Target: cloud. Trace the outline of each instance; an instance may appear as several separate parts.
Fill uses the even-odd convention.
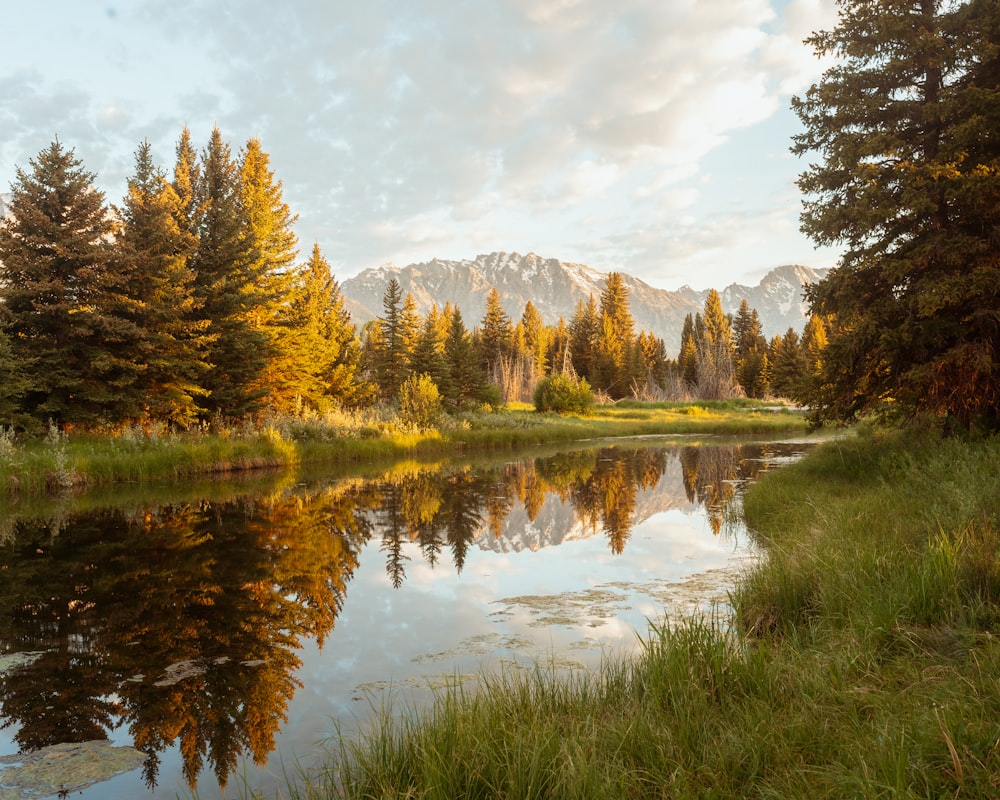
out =
[[[95,38],[68,55],[85,56],[89,68],[66,83],[29,71],[0,104],[0,119],[14,135],[1,154],[23,153],[29,138],[61,121],[105,181],[121,186],[137,142],[148,137],[167,168],[182,126],[189,123],[196,145],[206,141],[215,123],[237,149],[249,136],[260,136],[308,243],[317,239],[336,267],[350,272],[391,259],[417,260],[435,255],[468,256],[453,250],[482,238],[475,250],[522,247],[504,236],[529,240],[546,254],[586,261],[588,242],[624,242],[618,254],[642,252],[647,229],[661,227],[700,196],[692,182],[707,156],[787,106],[787,93],[807,85],[817,66],[799,41],[813,19],[827,20],[835,0],[789,0],[778,14],[768,0],[618,0],[502,0],[474,5],[435,0],[344,2],[300,0],[277,4],[254,0],[150,0],[112,15],[85,15],[76,3],[61,0],[67,27],[88,25]]]

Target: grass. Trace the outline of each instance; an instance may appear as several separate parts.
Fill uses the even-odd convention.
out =
[[[41,495],[111,484],[190,480],[196,476],[225,475],[267,468],[293,468],[308,464],[353,464],[411,457],[431,458],[460,451],[485,451],[597,438],[663,434],[751,434],[806,430],[806,423],[801,413],[768,410],[751,403],[650,404],[622,404],[600,407],[589,416],[539,414],[523,406],[492,413],[479,412],[444,418],[432,429],[417,428],[386,409],[269,419],[243,425],[216,424],[184,433],[132,426],[91,433],[63,433],[52,427],[44,437],[22,439],[0,428],[0,484],[9,494]]]
[[[400,717],[385,711],[361,739],[335,739],[321,769],[301,776],[288,787],[289,796],[316,798],[883,798],[994,797],[1000,793],[1000,439],[966,442],[916,432],[868,433],[827,443],[799,463],[768,474],[748,492],[741,514],[771,556],[744,578],[733,596],[734,617],[696,620],[679,628],[651,625],[642,653],[632,660],[609,658],[600,672],[569,677],[541,668],[526,677],[519,673],[486,676],[479,691],[457,687],[441,693],[430,710],[409,709]]]

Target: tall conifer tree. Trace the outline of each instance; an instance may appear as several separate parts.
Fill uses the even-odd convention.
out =
[[[300,320],[292,314],[289,300],[296,275],[294,267],[298,243],[292,227],[297,219],[283,199],[282,183],[276,179],[259,139],[251,137],[242,153],[239,170],[240,205],[243,218],[243,232],[250,257],[247,273],[253,289],[249,319],[256,333],[264,338],[266,363],[254,382],[255,394],[266,395],[268,405],[287,411],[293,407],[299,391],[288,379],[288,369],[296,356],[294,339],[300,334],[295,329]]]
[[[193,297],[194,274],[188,263],[196,248],[196,238],[188,231],[186,206],[154,164],[149,143],[145,140],[136,151],[134,175],[128,179],[128,189],[122,210],[123,226],[117,249],[117,256],[128,279],[128,290],[137,300],[133,318],[143,334],[139,351],[145,370],[141,383],[143,412],[150,418],[169,421],[185,426],[194,421],[199,412],[198,399],[206,394],[202,380],[208,368],[205,358],[209,342],[207,334],[208,322],[197,318],[198,301]]]
[[[232,157],[230,147],[216,127],[202,156],[198,188],[195,194],[200,200],[198,224],[198,247],[192,262],[196,275],[195,292],[211,325],[210,331],[214,337],[209,350],[210,369],[206,377],[206,387],[210,393],[206,400],[208,409],[226,416],[239,416],[259,409],[268,390],[258,382],[267,364],[269,339],[256,323],[254,317],[261,302],[260,263],[251,238],[246,235],[246,220],[241,203],[239,166]]]
[[[32,379],[24,398],[25,410],[41,421],[88,424],[126,418],[138,412],[135,386],[143,366],[135,359],[139,332],[129,317],[132,307],[113,256],[111,240],[114,228],[103,194],[95,188],[93,174],[85,170],[73,152],[55,140],[31,162],[30,173],[17,167],[10,204],[13,216],[0,222],[0,284],[7,320],[6,328],[15,360],[31,366]]]
[[[968,428],[978,417],[1000,425],[1000,238],[997,234],[1000,179],[1000,4],[993,0],[913,0],[889,2],[841,0],[839,22],[833,30],[816,33],[808,40],[818,53],[838,60],[794,107],[806,129],[795,138],[794,153],[820,156],[801,176],[798,184],[808,198],[802,214],[803,228],[818,244],[845,247],[838,266],[806,292],[813,313],[832,320],[821,382],[813,400],[818,417],[845,420],[888,406],[908,416],[924,412],[945,416]]]

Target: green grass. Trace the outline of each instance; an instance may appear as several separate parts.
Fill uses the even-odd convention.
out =
[[[322,416],[273,418],[242,426],[216,425],[185,433],[129,427],[88,434],[65,434],[51,429],[45,437],[22,440],[0,429],[0,488],[9,494],[36,495],[111,484],[190,480],[196,476],[221,475],[271,468],[294,468],[309,464],[353,464],[411,457],[431,458],[460,452],[487,451],[597,438],[665,434],[756,434],[806,430],[803,415],[785,411],[762,410],[758,405],[693,404],[656,405],[626,404],[601,407],[588,416],[539,414],[522,407],[491,413],[472,413],[444,419],[438,428],[422,429],[406,423],[390,411],[377,409],[354,413],[335,413]]]
[[[362,738],[334,740],[321,769],[302,776],[287,789],[291,797],[340,798],[911,798],[1000,797],[1000,438],[976,443],[940,439],[931,433],[870,433],[828,442],[800,463],[766,475],[746,496],[742,514],[770,555],[734,592],[735,619],[696,620],[682,628],[651,627],[643,652],[634,659],[609,659],[600,672],[569,677],[541,668],[527,677],[518,672],[485,677],[479,690],[457,688],[440,693],[432,708],[394,716],[386,710]]]

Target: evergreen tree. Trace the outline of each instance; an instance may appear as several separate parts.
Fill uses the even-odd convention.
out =
[[[252,393],[266,398],[272,408],[288,411],[294,407],[302,391],[290,377],[297,371],[292,363],[297,357],[295,340],[300,337],[296,327],[302,321],[293,315],[288,301],[296,275],[294,268],[298,243],[292,227],[297,219],[283,199],[282,185],[270,168],[268,155],[257,138],[251,138],[244,147],[239,166],[239,203],[243,218],[243,232],[250,260],[246,268],[249,312],[248,319],[254,331],[264,342],[264,366],[250,384]]]
[[[638,376],[632,373],[636,363],[631,357],[634,343],[634,324],[629,307],[628,292],[620,273],[613,272],[608,275],[605,287],[602,293],[591,383],[595,389],[606,391],[612,398],[622,398],[630,392],[632,383]]]
[[[822,379],[824,352],[828,342],[825,323],[818,315],[811,315],[804,328],[800,341],[800,347],[802,351],[804,372],[799,384],[796,399],[807,404],[811,398],[818,396],[822,389],[821,383]]]
[[[452,312],[447,339],[444,344],[445,359],[448,372],[448,387],[439,387],[446,404],[452,410],[459,410],[465,407],[483,402],[486,397],[487,379],[480,365],[480,361],[465,326],[458,308]]]
[[[402,289],[397,279],[392,277],[383,296],[383,316],[377,319],[379,330],[379,346],[373,353],[373,363],[380,399],[385,402],[393,400],[398,397],[399,388],[405,378],[407,370],[406,342],[402,316]]]
[[[774,396],[795,399],[799,396],[803,378],[807,371],[806,361],[800,343],[799,335],[793,328],[789,328],[783,336],[777,335],[772,340],[769,352],[769,358],[771,369],[771,390]]]
[[[122,210],[123,226],[117,247],[118,258],[128,279],[128,290],[138,302],[134,306],[134,321],[143,334],[138,354],[144,365],[141,402],[145,415],[155,420],[167,420],[185,427],[195,421],[199,412],[198,399],[207,394],[201,382],[208,368],[205,358],[209,342],[207,335],[208,321],[195,319],[198,303],[194,296],[194,275],[188,263],[196,247],[196,239],[187,229],[185,208],[177,193],[155,166],[148,141],[144,141],[136,151],[134,175],[127,182],[127,193]]]
[[[485,313],[480,326],[480,345],[483,358],[483,365],[488,375],[493,376],[497,374],[502,357],[509,355],[511,349],[512,321],[502,306],[499,292],[494,286],[487,296]]]
[[[586,304],[581,300],[577,303],[576,310],[570,324],[570,346],[574,369],[577,374],[591,382],[591,375],[594,362],[594,349],[597,338],[599,320],[596,301],[591,294]]]
[[[756,309],[750,309],[745,297],[733,321],[734,356],[735,362],[736,378],[748,397],[763,398],[768,388],[763,379],[763,373],[767,349],[767,342],[763,334],[761,323]]]
[[[699,361],[694,322],[693,316],[689,313],[685,316],[681,336],[681,344],[678,359],[678,368],[685,385],[692,390],[696,388],[698,381],[698,375]]]
[[[550,373],[568,374],[572,369],[572,363],[569,330],[564,318],[560,316],[555,328],[550,330],[547,359],[550,366]]]
[[[698,395],[706,399],[719,399],[731,397],[738,393],[738,386],[735,376],[734,351],[731,324],[722,308],[720,295],[715,289],[711,289],[706,297],[703,315],[696,318],[695,324],[696,334],[700,331],[700,336],[696,336],[699,359],[698,372]]]
[[[359,376],[360,350],[355,328],[345,308],[339,285],[333,276],[328,262],[321,253],[318,243],[314,245],[309,261],[297,272],[290,292],[287,313],[289,337],[275,365],[290,391],[278,392],[278,396],[290,396],[306,407],[321,410],[333,405],[353,405],[364,396],[364,385]]]
[[[438,388],[440,394],[444,396],[451,391],[450,373],[445,359],[444,346],[448,331],[441,328],[441,315],[435,305],[428,313],[422,325],[410,358],[410,368],[413,374],[419,375],[424,374],[428,375]]]
[[[413,349],[420,334],[421,328],[421,321],[416,302],[411,293],[407,292],[403,300],[403,304],[400,313],[400,330],[402,350],[407,365],[409,365]],[[413,371],[408,368],[407,373]]]
[[[31,172],[17,168],[9,205],[13,215],[0,223],[0,290],[6,314],[6,329],[15,362],[31,366],[31,380],[23,399],[26,412],[42,421],[85,424],[125,418],[137,413],[136,382],[143,369],[135,356],[140,333],[129,317],[133,310],[115,261],[111,241],[114,228],[103,194],[94,187],[94,176],[84,169],[81,162],[56,139],[31,162]]]
[[[199,229],[201,212],[200,201],[197,194],[201,184],[200,176],[201,170],[198,154],[192,143],[189,128],[185,126],[176,146],[176,158],[172,186],[178,198],[183,213],[178,223],[183,231],[196,237]]]
[[[1000,187],[1000,6],[995,0],[878,2],[841,0],[839,21],[834,30],[816,33],[808,40],[818,53],[838,60],[794,107],[806,130],[795,138],[794,153],[820,156],[800,177],[799,186],[810,199],[804,204],[803,229],[819,244],[845,246],[838,266],[806,292],[813,313],[833,320],[815,404],[818,418],[847,420],[888,405],[907,415],[927,412],[948,417],[967,427],[980,417],[996,423],[1000,417],[1000,240],[995,233]]]
[[[15,357],[9,338],[0,323],[0,375],[4,375],[4,380],[0,382],[0,427],[21,425],[20,412],[22,407],[24,395],[30,386],[29,377],[30,365],[22,362]]]
[[[524,337],[524,346],[534,366],[535,374],[539,377],[544,376],[548,370],[547,355],[549,340],[549,333],[540,314],[534,304],[529,300],[525,305],[520,322]]]
[[[195,196],[200,200],[197,219],[198,247],[191,263],[196,275],[195,296],[202,305],[202,313],[210,322],[213,339],[209,349],[210,366],[204,385],[210,391],[205,404],[209,410],[228,416],[237,416],[259,410],[267,390],[258,383],[268,361],[269,339],[256,324],[254,316],[261,299],[258,283],[260,260],[246,231],[245,218],[241,204],[239,167],[232,157],[230,148],[216,127],[202,156]]]

